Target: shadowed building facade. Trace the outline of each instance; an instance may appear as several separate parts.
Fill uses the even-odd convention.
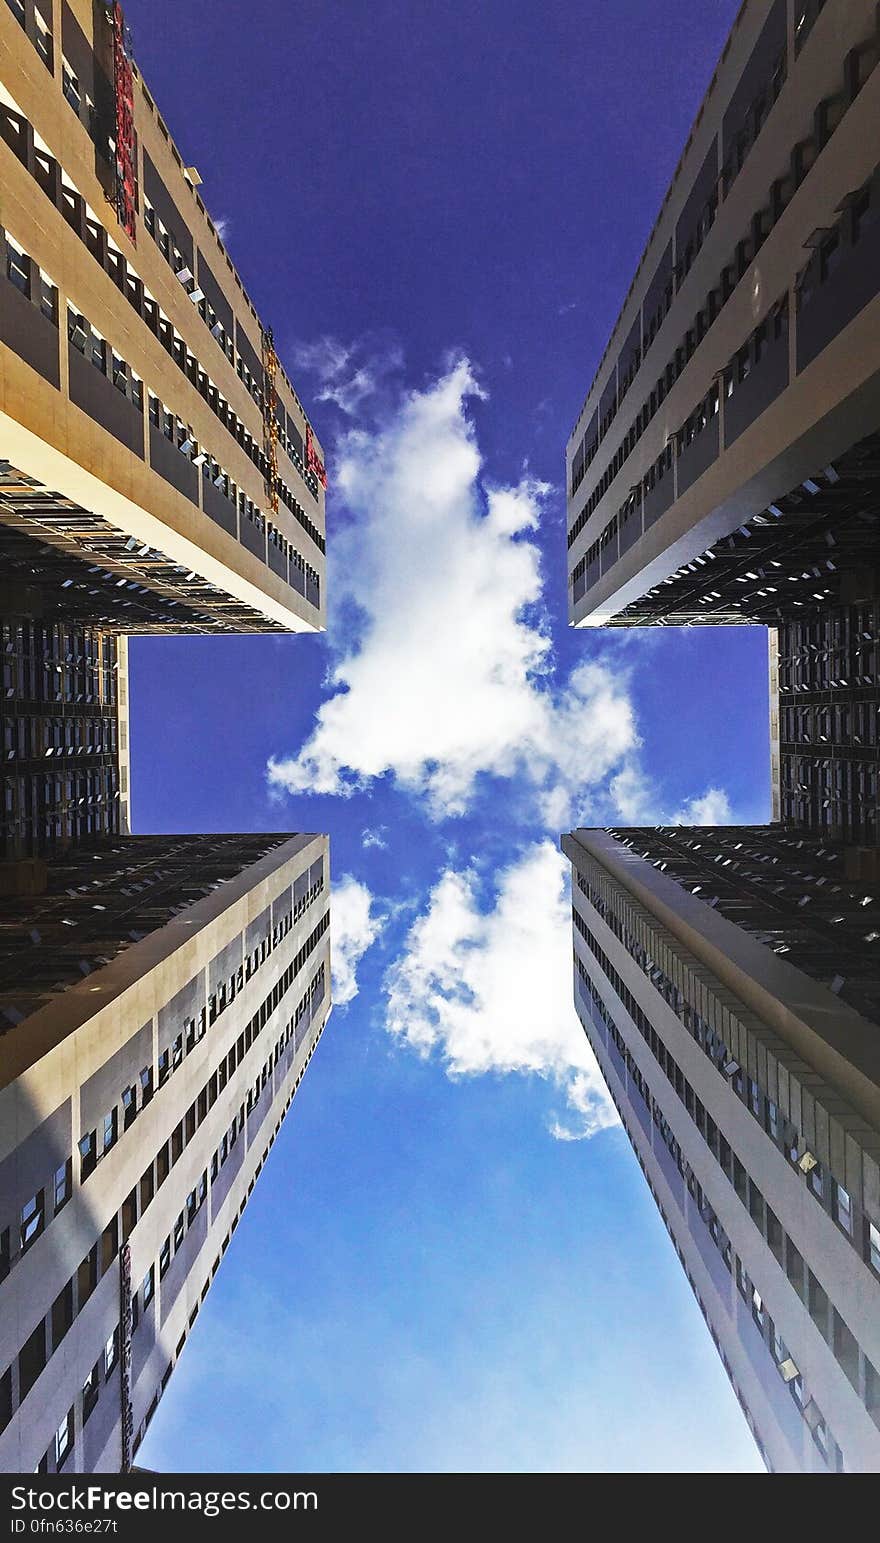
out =
[[[6,1471],[116,1471],[129,1468],[324,1028],[330,1009],[328,843],[323,836],[228,835],[217,836],[94,838],[44,864],[34,859],[32,893],[0,901],[0,1468]]]

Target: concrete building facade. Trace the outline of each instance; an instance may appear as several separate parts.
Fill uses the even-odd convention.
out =
[[[751,828],[579,831],[562,839],[572,865],[576,1008],[765,1461],[773,1471],[875,1471],[880,1465],[880,977],[876,886],[880,865],[880,12],[875,0],[744,0],[567,447],[569,620],[576,626],[762,625],[769,630],[771,825]]]
[[[128,1470],[329,1016],[329,875],[326,837],[269,835],[144,837],[130,835],[127,637],[132,634],[317,632],[326,624],[324,467],[320,444],[201,198],[199,172],[182,158],[136,66],[121,6],[87,0],[10,0],[0,8],[0,616],[4,676],[0,720],[4,760],[0,831],[0,1470],[50,1472]]]
[[[0,813],[0,884],[9,887],[17,860],[51,851],[93,834],[121,834],[129,830],[129,772],[127,640],[86,624],[20,616],[0,618],[3,682],[0,698],[4,798]]]
[[[877,938],[880,903],[867,886],[846,878],[844,851],[765,828],[580,830],[562,839],[572,870],[575,1007],[765,1462],[776,1472],[874,1472],[880,1465],[880,968],[869,964],[865,936]]]
[[[328,843],[323,836],[95,837],[41,865],[30,895],[0,899],[0,1466],[5,1471],[117,1471],[129,1468],[324,1028],[330,1009]]]
[[[0,9],[0,181],[4,190],[0,215],[0,550],[4,569],[3,611],[38,617],[47,600],[53,617],[102,625],[113,633],[321,630],[325,620],[324,467],[319,443],[200,196],[198,170],[186,166],[134,62],[121,9],[80,0],[12,0]]]
[[[567,448],[569,617],[574,626],[762,624],[770,629],[774,753],[774,815],[785,823],[858,846],[876,847],[880,836],[880,209],[880,12],[874,0],[748,0],[742,5]]]
[[[880,21],[875,0],[744,0],[567,447],[570,618],[575,625],[786,620],[814,599],[849,604],[871,596],[877,532],[877,435],[880,428],[880,88]]]

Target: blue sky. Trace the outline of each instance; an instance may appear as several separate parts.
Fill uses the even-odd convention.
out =
[[[139,1457],[150,1468],[219,1471],[758,1471],[752,1442],[624,1134],[615,1124],[571,1005],[570,926],[558,834],[575,823],[768,817],[766,639],[757,629],[598,635],[566,629],[563,449],[736,8],[734,1],[464,0],[220,4],[210,9],[128,0],[136,56],[210,208],[328,450],[329,637],[133,641],[133,810],[136,830],[322,829],[331,832],[337,1008]]]

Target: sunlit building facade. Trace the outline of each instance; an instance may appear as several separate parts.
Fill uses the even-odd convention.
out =
[[[330,1009],[328,844],[325,836],[226,835],[175,837],[95,837],[41,864],[28,896],[0,897],[0,1470],[17,1472],[117,1472],[129,1469],[327,1022]]]
[[[578,830],[562,840],[572,866],[574,985],[577,1012],[765,1463],[775,1472],[875,1472],[880,1466],[880,959],[866,939],[880,940],[880,900],[871,886],[847,877],[844,850],[771,827]]]

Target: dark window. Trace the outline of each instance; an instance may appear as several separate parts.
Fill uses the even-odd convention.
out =
[[[7,235],[6,240],[7,256],[6,269],[8,278],[24,295],[29,296],[30,292],[30,258],[12,242],[11,238]]]
[[[12,1367],[5,1371],[0,1379],[0,1431],[4,1430],[11,1419],[13,1410],[12,1399]]]
[[[78,1310],[81,1310],[83,1306],[96,1287],[98,1276],[98,1245],[95,1244],[79,1266],[77,1277],[77,1300]]]
[[[46,1339],[45,1322],[41,1321],[25,1343],[19,1355],[19,1402],[22,1402],[38,1378],[46,1363]]]
[[[102,1235],[101,1252],[101,1271],[102,1275],[107,1271],[118,1253],[119,1243],[118,1230],[118,1221],[115,1216],[104,1230]]]
[[[56,1298],[52,1308],[52,1347],[53,1351],[57,1348],[71,1326],[74,1314],[73,1307],[73,1278],[65,1286]]]
[[[83,1425],[87,1422],[98,1400],[100,1388],[100,1362],[96,1362],[83,1385],[82,1394],[82,1419]]]

